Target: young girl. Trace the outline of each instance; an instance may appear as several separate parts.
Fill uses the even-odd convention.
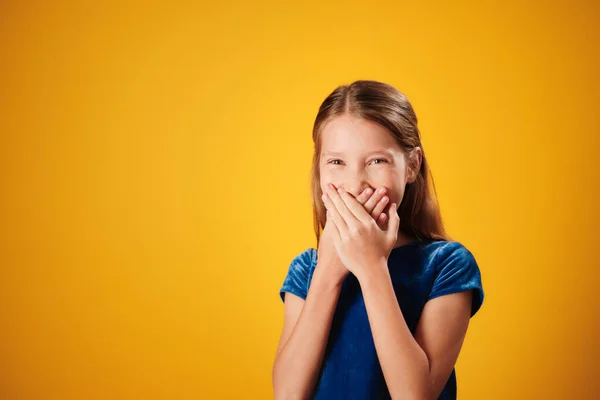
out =
[[[279,294],[284,304],[284,324],[273,367],[273,385],[276,399],[456,399],[455,366],[471,318],[481,307],[484,296],[479,268],[473,254],[460,243],[450,239],[445,232],[438,206],[429,184],[430,174],[417,125],[417,118],[408,99],[391,85],[375,81],[361,80],[335,89],[321,105],[313,129],[314,152],[311,176],[317,249],[309,248],[293,258]]]

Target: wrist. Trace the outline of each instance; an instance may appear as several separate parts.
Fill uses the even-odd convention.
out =
[[[375,284],[375,285],[383,279],[391,279],[390,276],[388,267],[387,260],[382,260],[360,269],[360,272],[357,278],[362,288],[365,288]]]
[[[327,288],[341,288],[343,282],[349,271],[346,270],[345,274],[340,273],[338,269],[332,269],[328,268],[324,265],[318,261],[312,278],[312,282],[316,282],[320,285]]]

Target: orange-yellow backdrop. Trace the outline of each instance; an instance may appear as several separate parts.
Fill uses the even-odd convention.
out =
[[[205,5],[182,3],[74,3],[67,5],[5,1],[0,6],[0,174],[1,178],[0,285],[0,396],[4,399],[114,399],[271,398],[271,365],[284,316],[278,292],[292,257],[316,243],[312,232],[308,177],[312,149],[311,128],[319,104],[336,85],[359,79],[382,79],[406,93],[416,110],[448,231],[475,254],[482,272],[487,301],[473,319],[457,367],[460,399],[592,398],[600,391],[597,361],[600,357],[597,242],[598,188],[599,8],[591,1],[545,2],[543,6],[514,2],[416,4],[412,2],[266,3],[240,2]]]

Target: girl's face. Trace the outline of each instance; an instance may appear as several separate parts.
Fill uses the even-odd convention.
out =
[[[347,113],[335,117],[327,123],[323,130],[321,139],[320,170],[320,182],[321,190],[325,193],[327,184],[331,183],[337,188],[342,187],[356,198],[365,188],[377,189],[384,186],[387,190],[386,194],[390,200],[384,211],[388,212],[390,203],[400,204],[403,197],[406,183],[414,181],[414,175],[408,168],[402,147],[397,143],[390,131],[374,122],[353,116]]]

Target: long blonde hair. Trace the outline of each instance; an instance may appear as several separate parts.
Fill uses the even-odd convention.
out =
[[[320,159],[322,130],[326,123],[336,116],[346,113],[377,123],[390,131],[400,146],[409,154],[418,146],[422,151],[422,160],[419,172],[414,182],[407,184],[403,199],[398,210],[400,221],[399,231],[415,239],[452,240],[445,231],[435,193],[435,186],[422,145],[415,112],[406,96],[391,85],[373,80],[358,80],[350,84],[338,86],[321,104],[313,126],[313,135],[314,151],[311,172],[311,186],[313,206],[314,228],[318,247],[321,233],[326,221],[326,211],[321,200],[322,193],[320,185]]]

